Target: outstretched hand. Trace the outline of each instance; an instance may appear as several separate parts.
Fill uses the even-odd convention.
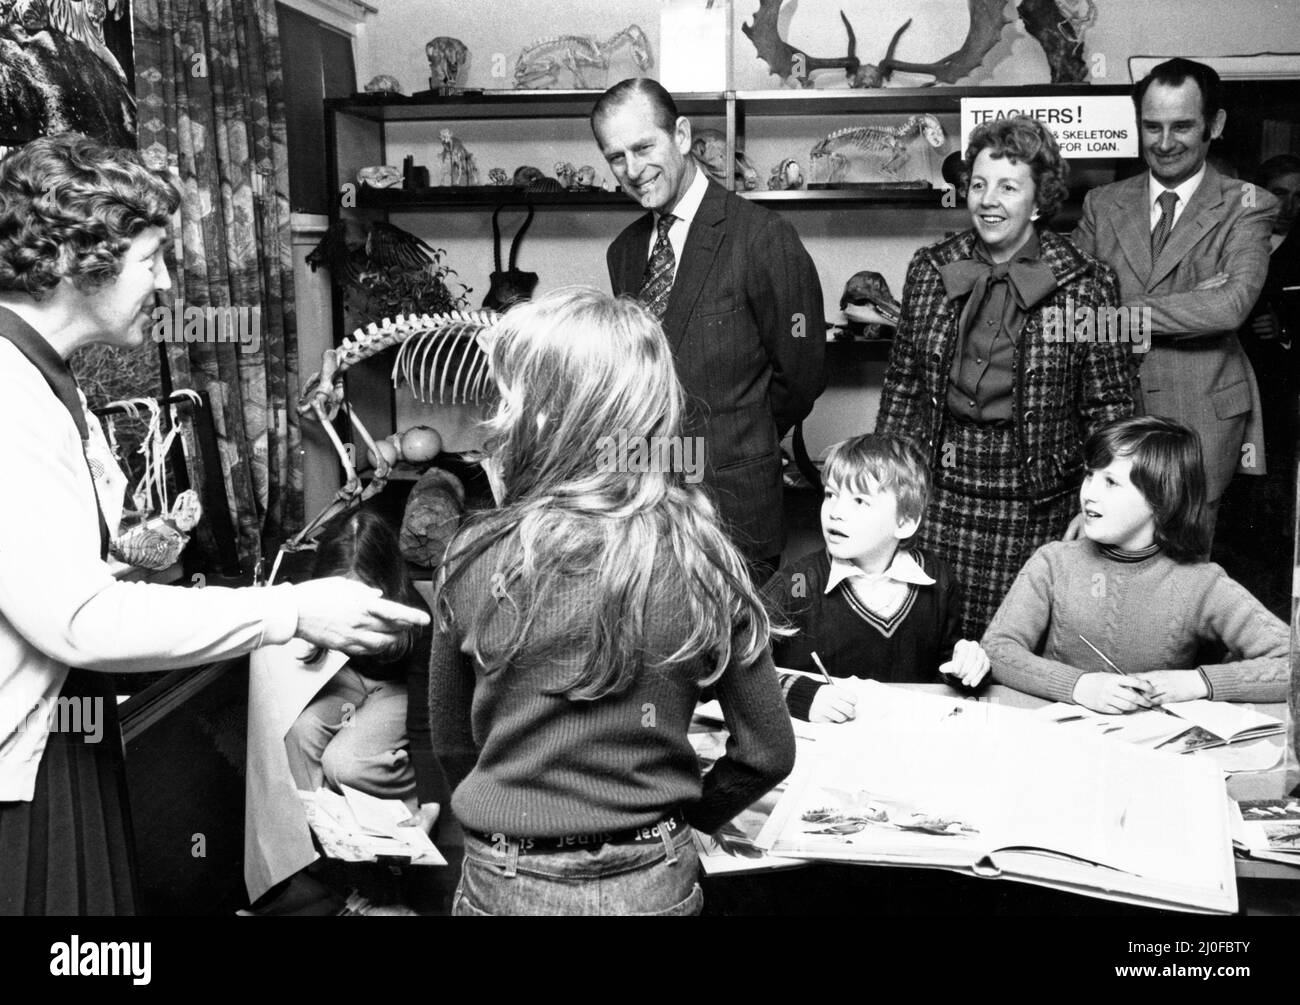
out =
[[[299,614],[295,635],[315,645],[355,656],[379,653],[391,647],[408,628],[428,625],[430,618],[427,611],[405,606],[383,598],[380,590],[343,577],[332,577],[298,584],[294,588]]]

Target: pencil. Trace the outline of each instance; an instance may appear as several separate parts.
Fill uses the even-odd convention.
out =
[[[826,685],[832,685],[832,681],[824,665],[818,656],[816,652],[811,652],[811,658],[824,678]]]
[[[1095,646],[1080,633],[1079,637],[1094,653],[1110,667],[1112,671],[1124,676],[1129,676],[1108,658]]]

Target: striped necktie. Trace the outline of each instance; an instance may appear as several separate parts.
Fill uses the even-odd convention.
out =
[[[1178,197],[1174,191],[1165,191],[1160,194],[1157,200],[1161,209],[1161,214],[1155,228],[1152,232],[1151,241],[1152,263],[1156,261],[1168,241],[1173,225],[1174,210]]]
[[[673,285],[676,264],[674,252],[668,236],[669,230],[677,218],[671,214],[663,214],[657,222],[657,238],[645,270],[643,285],[637,298],[653,313],[656,319],[662,321]]]

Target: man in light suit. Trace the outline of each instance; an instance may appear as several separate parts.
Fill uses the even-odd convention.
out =
[[[1263,474],[1262,414],[1255,377],[1235,333],[1256,302],[1269,268],[1269,233],[1278,202],[1264,190],[1221,175],[1205,162],[1211,141],[1222,134],[1226,119],[1217,72],[1205,64],[1174,58],[1155,67],[1133,90],[1146,173],[1090,191],[1085,199],[1082,219],[1074,235],[1075,244],[1112,265],[1120,280],[1122,305],[1136,312],[1150,309],[1151,339],[1149,352],[1139,358],[1144,411],[1174,418],[1196,429],[1202,444],[1212,527],[1218,501],[1236,471]]]
[[[706,460],[704,482],[734,540],[748,559],[753,577],[760,582],[778,566],[784,539],[780,439],[809,413],[824,387],[825,315],[820,283],[814,265],[791,225],[776,214],[733,194],[706,177],[691,155],[691,127],[666,90],[652,79],[633,78],[611,87],[597,102],[590,118],[597,143],[624,191],[650,212],[626,228],[609,247],[607,259],[613,293],[635,295],[662,321],[688,401],[683,436],[703,436]]]

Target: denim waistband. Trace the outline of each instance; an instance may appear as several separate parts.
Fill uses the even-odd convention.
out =
[[[524,837],[466,829],[467,834],[493,846],[517,845],[519,855],[531,855],[588,850],[611,844],[636,844],[661,842],[666,829],[667,836],[673,837],[683,829],[686,824],[685,815],[679,810],[661,819],[658,823],[624,830],[544,837]]]

